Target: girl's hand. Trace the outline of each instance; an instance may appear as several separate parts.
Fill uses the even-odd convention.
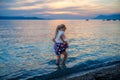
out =
[[[69,46],[68,42],[66,40],[65,43],[64,43],[66,48],[70,47]]]
[[[55,42],[56,42],[55,39],[54,37],[52,41]]]
[[[66,41],[64,41],[64,44],[68,45],[68,42]]]
[[[66,44],[68,44],[68,42],[66,41],[62,41]]]

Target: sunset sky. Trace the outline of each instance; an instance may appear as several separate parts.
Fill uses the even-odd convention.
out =
[[[0,0],[0,15],[3,16],[29,16],[42,17],[63,19],[67,18],[68,19],[73,19],[90,18],[95,17],[95,16],[103,14],[111,14],[120,13],[120,0]]]

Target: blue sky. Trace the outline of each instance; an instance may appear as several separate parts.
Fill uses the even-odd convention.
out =
[[[54,18],[65,19],[63,18],[72,19],[89,18],[94,17],[101,14],[111,14],[120,13],[120,0],[0,0],[0,15],[3,16],[32,16],[50,18]]]

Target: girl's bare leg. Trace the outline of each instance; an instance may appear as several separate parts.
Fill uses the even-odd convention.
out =
[[[67,52],[66,51],[61,54],[63,54],[63,58],[62,63],[64,65],[67,58]]]
[[[60,63],[60,61],[61,55],[57,55],[57,58],[56,65],[59,65]]]

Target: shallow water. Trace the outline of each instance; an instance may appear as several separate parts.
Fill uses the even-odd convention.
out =
[[[67,36],[69,44],[69,49],[67,50],[68,54],[68,58],[66,64],[67,70],[64,70],[65,74],[63,75],[74,73],[84,69],[82,68],[90,69],[97,67],[101,65],[106,65],[106,63],[112,63],[120,60],[120,22],[118,21],[108,21],[92,20],[88,21],[80,20],[43,20],[45,21],[39,20],[1,20],[0,23],[0,79],[25,79],[32,78],[36,76],[40,76],[41,80],[43,75],[45,79],[49,78],[44,75],[50,76],[57,71],[58,74],[61,74],[61,72],[56,70],[58,70],[58,69],[55,64],[55,56],[53,48],[53,44],[52,39],[54,36],[56,25],[63,23],[67,26],[66,36]],[[57,75],[57,77],[63,76],[61,75]]]

